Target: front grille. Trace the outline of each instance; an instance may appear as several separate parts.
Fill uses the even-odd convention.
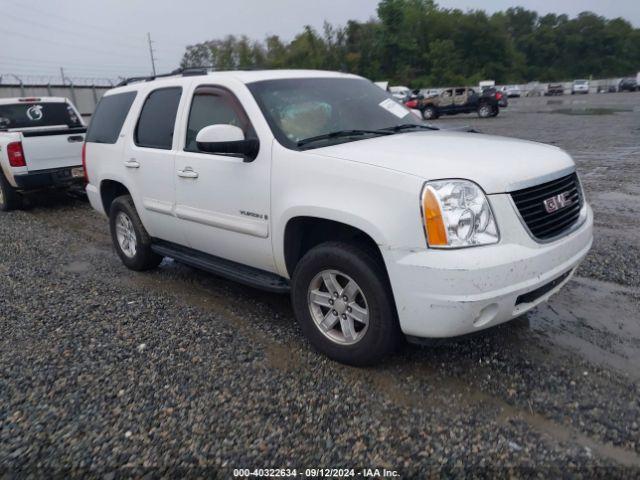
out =
[[[517,297],[515,304],[517,306],[524,303],[530,303],[534,302],[541,297],[559,285],[571,274],[571,269],[560,276],[548,283],[534,290],[521,295]]]
[[[573,226],[578,219],[584,201],[582,197],[578,179],[575,172],[564,177],[532,187],[512,192],[511,195],[521,216],[532,235],[537,239],[544,240],[558,236]],[[569,200],[569,204],[550,213],[546,209],[544,202],[564,193],[564,198]]]

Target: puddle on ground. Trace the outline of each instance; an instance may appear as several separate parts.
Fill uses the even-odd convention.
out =
[[[584,108],[562,108],[554,109],[550,111],[546,112],[542,111],[537,113],[549,113],[556,114],[573,115],[577,116],[582,115],[611,115],[616,113],[625,112],[631,112],[634,110],[631,108],[622,108],[600,107],[588,107]]]
[[[551,298],[549,302],[538,307],[527,315],[530,331],[540,338],[541,343],[555,344],[571,352],[575,352],[591,363],[611,367],[628,376],[632,381],[640,380],[640,372],[637,367],[640,363],[640,330],[638,293],[630,288],[604,282],[583,278],[574,278],[559,294]]]

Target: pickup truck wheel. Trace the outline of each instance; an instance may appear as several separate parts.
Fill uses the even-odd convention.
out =
[[[430,120],[437,119],[438,115],[436,109],[432,106],[426,106],[422,111],[422,116],[424,120]]]
[[[111,235],[114,246],[123,263],[132,270],[141,271],[156,267],[162,260],[162,256],[158,255],[151,250],[151,240],[138,215],[132,199],[128,194],[115,199],[111,205],[109,214]]]
[[[0,211],[9,211],[14,210],[22,206],[22,200],[20,194],[9,184],[4,175],[0,170]]]
[[[491,116],[493,112],[493,110],[492,106],[487,103],[482,103],[478,108],[477,112],[479,117],[482,118],[487,118]]]
[[[327,242],[311,249],[299,262],[294,272],[292,282],[292,301],[295,314],[303,332],[316,350],[341,363],[360,366],[376,363],[396,348],[402,338],[396,316],[392,296],[384,270],[373,256],[357,246],[339,242]]]

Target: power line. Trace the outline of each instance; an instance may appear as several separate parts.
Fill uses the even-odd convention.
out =
[[[80,21],[73,18],[66,17],[54,12],[46,11],[32,5],[27,6],[22,3],[11,0],[4,0],[7,2],[26,11],[30,14],[34,12],[42,14],[48,18],[51,17],[57,18],[68,23],[75,23],[80,28],[92,31],[99,30],[111,35],[116,34],[100,25],[90,24],[84,21]],[[133,38],[133,34],[122,33],[119,35],[127,35]]]
[[[137,46],[131,43],[119,41],[116,37],[116,35],[111,35],[102,33],[94,32],[90,34],[80,34],[76,31],[72,31],[60,28],[52,25],[46,24],[29,19],[27,19],[8,13],[3,13],[2,15],[26,24],[31,25],[48,30],[55,31],[67,35],[71,35],[76,39],[80,36],[84,37],[88,35],[103,35],[101,41],[105,41],[109,36],[108,41],[111,43],[116,43],[128,48],[139,49],[142,45],[142,37],[140,38],[140,42]]]
[[[84,29],[89,31],[93,34],[99,34],[98,30],[103,32],[101,36],[106,34],[111,42],[115,41],[118,42],[117,37],[128,36],[131,40],[135,39],[136,42],[141,40],[139,36],[137,35],[124,32],[117,32],[107,29],[102,26],[88,23],[84,21],[79,21],[72,17],[66,17],[59,14],[43,10],[32,5],[28,6],[25,5],[12,0],[5,0],[5,1],[26,11],[31,15],[34,11],[38,12],[47,17],[52,17],[60,19],[67,23],[73,23],[77,25],[79,29]],[[177,50],[182,50],[184,47],[173,47]],[[49,25],[45,25],[45,28],[53,28]],[[52,27],[61,31],[63,30],[58,27]],[[21,21],[30,22],[28,21],[21,18]]]
[[[88,51],[105,55],[113,55],[124,56],[138,60],[140,60],[140,57],[135,56],[128,54],[124,54],[95,49],[84,45],[80,45],[77,43],[62,42],[49,39],[44,40],[43,38],[40,38],[19,32],[17,32],[2,28],[0,28],[0,32],[3,32],[10,35],[20,36],[20,37],[41,43],[46,41],[47,44],[51,44],[58,45],[68,48],[80,49]]]

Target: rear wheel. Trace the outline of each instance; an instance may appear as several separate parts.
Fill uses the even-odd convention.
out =
[[[487,118],[491,116],[492,116],[493,111],[493,107],[489,104],[487,103],[483,103],[479,105],[477,112],[479,117],[482,118]]]
[[[6,179],[3,173],[0,170],[0,211],[8,211],[16,209],[22,207],[22,199],[20,195],[9,183]]]
[[[373,255],[355,245],[339,242],[327,242],[311,249],[299,262],[293,275],[292,286],[292,301],[296,317],[303,332],[315,349],[332,359],[346,364],[362,366],[378,362],[398,346],[402,338],[395,312],[392,296],[385,271]]]
[[[115,199],[111,205],[109,214],[112,239],[116,251],[124,264],[130,269],[140,271],[147,270],[156,267],[162,260],[162,256],[158,255],[151,250],[151,240],[138,215],[132,199],[128,194]]]

